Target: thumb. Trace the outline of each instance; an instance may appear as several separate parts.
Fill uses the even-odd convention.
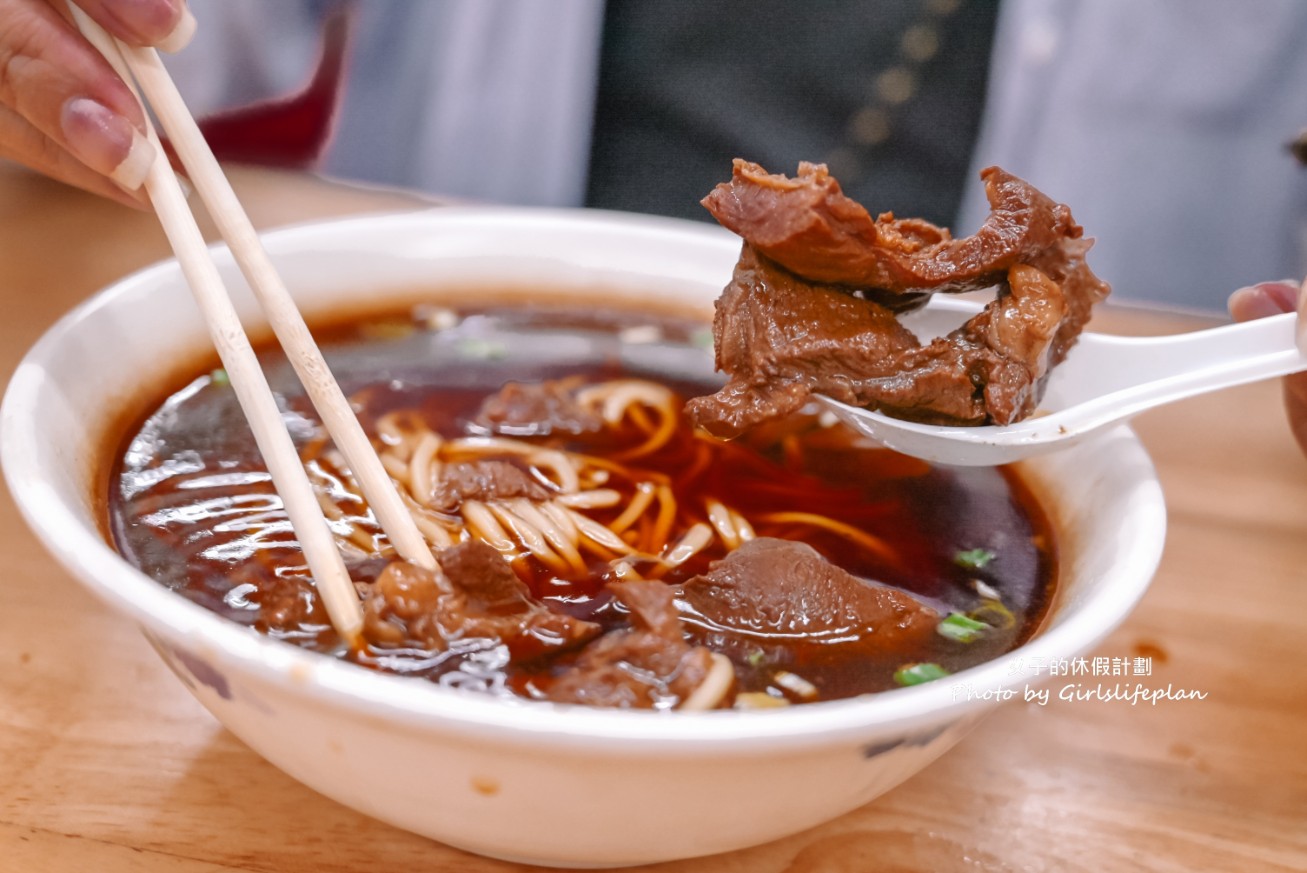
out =
[[[1303,287],[1292,280],[1262,283],[1239,289],[1230,296],[1228,306],[1231,316],[1237,321],[1245,321],[1297,311],[1299,296],[1304,293]],[[1307,454],[1307,371],[1290,375],[1283,380],[1283,386],[1286,411],[1291,429],[1302,450]]]
[[[1237,321],[1246,321],[1295,311],[1300,290],[1299,284],[1290,279],[1271,282],[1265,282],[1239,289],[1230,296],[1227,304],[1231,316]]]

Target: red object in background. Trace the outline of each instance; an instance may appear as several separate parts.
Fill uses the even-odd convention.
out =
[[[199,126],[215,156],[221,161],[294,169],[306,169],[317,163],[330,141],[339,104],[346,64],[352,4],[344,4],[332,11],[323,24],[321,51],[316,69],[308,85],[298,93],[220,112],[200,119]],[[175,168],[180,165],[170,145],[164,145]]]

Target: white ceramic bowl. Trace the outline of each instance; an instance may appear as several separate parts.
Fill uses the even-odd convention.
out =
[[[105,449],[116,444],[125,401],[162,388],[163,362],[193,359],[209,340],[175,263],[166,262],[126,278],[67,315],[32,349],[14,376],[3,406],[0,445],[10,488],[31,526],[59,561],[97,595],[138,623],[164,659],[202,704],[255,751],[303,783],[365,814],[473,852],[543,864],[585,866],[632,864],[721,852],[782,837],[856,808],[901,782],[952,746],[1000,695],[1029,681],[1001,658],[938,682],[855,699],[760,712],[671,713],[621,712],[502,701],[367,671],[272,640],[228,622],[159,586],[121,559],[104,537]],[[675,221],[586,212],[444,209],[423,213],[353,219],[269,233],[265,242],[307,315],[412,298],[414,288],[556,286],[599,305],[620,295],[706,312],[734,265],[739,241],[720,230]],[[1143,594],[1160,558],[1165,524],[1163,500],[1150,462],[1130,431],[1120,428],[1101,439],[1027,463],[1022,472],[1060,531],[1060,590],[1045,629],[1010,658],[1066,658],[1086,651],[1116,626]],[[257,309],[224,250],[216,259],[252,323]]]

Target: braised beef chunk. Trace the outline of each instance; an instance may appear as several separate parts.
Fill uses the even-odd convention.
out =
[[[497,550],[480,540],[470,540],[438,552],[437,559],[441,569],[452,584],[466,596],[469,607],[484,614],[510,614],[520,612],[530,607],[529,591]]]
[[[691,400],[686,408],[695,424],[719,436],[734,437],[762,421],[777,419],[800,409],[814,390],[851,404],[860,401],[854,385],[860,380],[894,371],[886,366],[898,353],[918,347],[915,336],[899,324],[888,310],[828,285],[810,283],[781,268],[745,245],[731,281],[715,304],[714,330],[717,368],[731,375],[731,382],[715,395]]]
[[[1093,242],[1083,239],[1069,212],[1021,180],[993,167],[983,173],[993,211],[978,234],[958,241],[923,221],[872,220],[863,208],[844,196],[822,166],[802,165],[797,179],[765,174],[758,166],[737,161],[734,178],[704,200],[720,221],[746,238],[734,276],[717,303],[714,324],[718,368],[731,377],[719,393],[691,401],[687,408],[693,421],[718,436],[731,437],[802,407],[812,392],[913,420],[954,425],[1009,424],[1034,413],[1049,369],[1065,357],[1096,304],[1110,291],[1087,267],[1083,257]],[[923,346],[895,320],[896,295],[963,290],[995,284],[997,298],[960,328]]]
[[[981,172],[992,213],[975,235],[955,240],[947,230],[918,219],[896,220],[889,212],[873,220],[865,207],[845,196],[824,165],[800,163],[798,177],[770,174],[758,165],[736,158],[731,181],[719,185],[702,201],[717,220],[771,259],[805,279],[894,294],[976,290],[994,285],[1014,263],[1027,262],[1063,239],[1081,236],[1068,208],[1049,199],[1031,185],[995,166]]]
[[[523,497],[533,500],[546,500],[551,493],[521,468],[505,460],[488,459],[453,463],[444,466],[430,503],[431,508],[452,513],[466,500],[482,501]]]
[[[670,586],[658,581],[630,581],[610,584],[609,588],[631,614],[631,629],[610,632],[583,649],[574,664],[555,680],[546,694],[552,701],[620,708],[668,708],[687,698],[705,678],[712,666],[711,653],[705,648],[691,646],[685,639]]]
[[[552,434],[580,435],[600,431],[603,422],[596,414],[577,403],[568,386],[557,380],[537,383],[509,382],[498,393],[485,400],[476,419],[477,423],[495,433],[517,436],[544,436]]]
[[[383,646],[416,646],[440,652],[457,640],[482,639],[505,644],[516,663],[579,645],[599,634],[599,625],[554,612],[530,598],[528,590],[497,551],[480,541],[472,540],[442,551],[438,556],[442,574],[404,562],[391,563],[369,587],[364,599],[364,636],[369,642]]]
[[[710,567],[709,571],[682,584],[680,596],[695,624],[714,634],[726,646],[733,639],[750,647],[781,645],[794,641],[822,645],[859,646],[869,655],[906,651],[930,638],[940,619],[939,613],[904,591],[861,580],[827,560],[807,544],[771,538],[759,538],[746,543]]]
[[[1020,265],[1011,269],[1009,281],[994,302],[955,331],[883,364],[894,371],[883,377],[864,380],[855,386],[856,405],[874,408],[906,418],[948,424],[1008,424],[1034,413],[1048,368],[1055,362],[1051,354],[1055,335],[1068,309],[1060,287],[1036,268]]]

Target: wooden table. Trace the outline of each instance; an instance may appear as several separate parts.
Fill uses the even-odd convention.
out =
[[[1142,416],[1136,426],[1159,466],[1170,510],[1170,531],[1161,573],[1141,606],[1095,655],[1153,657],[1151,684],[1206,691],[1206,700],[1149,704],[1066,702],[1009,705],[981,725],[962,745],[902,787],[857,811],[809,832],[732,855],[661,865],[661,873],[895,871],[1307,870],[1307,463],[1288,434],[1275,384],[1261,384],[1183,403]],[[85,594],[31,538],[7,494],[0,498],[0,535],[6,567],[0,588],[0,871],[195,873],[215,871],[520,871],[528,868],[473,857],[362,817],[306,789],[267,764],[220,727],[176,682],[133,627]],[[7,307],[0,323],[0,371],[6,381],[24,351],[59,315],[96,288],[167,253],[153,219],[0,166],[0,289]],[[244,170],[234,178],[261,227],[318,216],[415,207],[412,197],[329,185],[310,178]],[[1164,333],[1201,326],[1203,319],[1119,309],[1100,318],[1099,329]]]

